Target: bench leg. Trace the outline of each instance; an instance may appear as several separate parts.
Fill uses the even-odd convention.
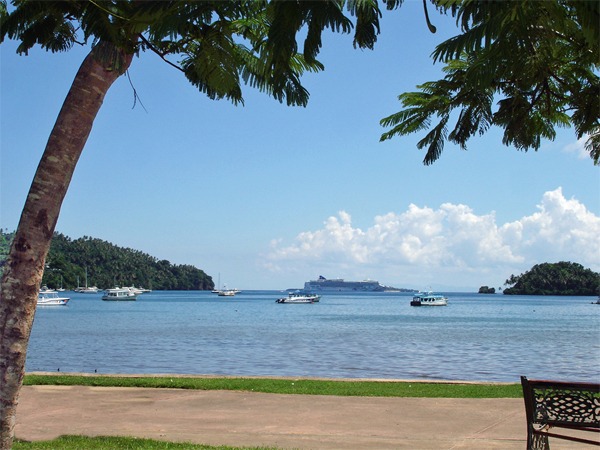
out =
[[[527,450],[550,450],[548,436],[543,435],[535,434],[531,432],[528,432],[527,446]]]

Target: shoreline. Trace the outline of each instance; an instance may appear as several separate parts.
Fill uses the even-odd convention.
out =
[[[338,378],[295,376],[227,375],[195,374],[114,374],[97,373],[75,372],[58,372],[37,371],[33,372],[26,372],[24,376],[64,376],[94,378],[94,377],[113,378],[129,378],[133,379],[152,378],[200,379],[213,380],[217,379],[236,380],[271,380],[294,381],[315,381],[338,382],[346,382],[400,383],[438,384],[463,385],[506,386],[520,384],[520,382],[475,381],[457,380],[419,379],[398,379],[376,378]]]

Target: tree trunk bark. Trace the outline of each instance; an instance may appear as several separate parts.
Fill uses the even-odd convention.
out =
[[[76,76],[59,114],[34,177],[6,263],[0,287],[0,450],[12,449],[16,409],[24,375],[27,348],[37,303],[37,298],[45,261],[62,203],[76,165],[106,93],[115,80],[129,68],[133,55],[123,55],[113,44],[99,43],[84,60]],[[105,55],[118,56],[111,61]]]

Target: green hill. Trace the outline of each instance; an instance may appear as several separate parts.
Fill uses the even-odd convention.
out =
[[[529,271],[516,277],[513,274],[504,284],[512,286],[502,291],[507,295],[554,295],[587,296],[598,295],[600,287],[600,274],[595,272],[590,269],[585,269],[581,264],[563,261],[556,263],[545,263],[533,266]]]
[[[9,233],[5,233],[3,229],[0,229],[0,274],[2,273],[2,269],[5,263],[7,256],[9,252],[10,246],[14,237],[15,232]]]
[[[210,290],[214,288],[214,281],[205,272],[190,265],[174,265],[166,260],[161,260],[137,250],[119,247],[108,242],[85,236],[75,240],[56,232],[52,238],[42,282],[50,288],[58,288],[62,285],[65,289],[72,289],[80,285],[85,285],[86,269],[88,285],[104,289],[116,286],[139,286],[156,290]],[[3,233],[0,229],[0,267],[4,262],[13,234]]]

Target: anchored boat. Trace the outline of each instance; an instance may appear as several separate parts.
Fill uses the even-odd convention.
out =
[[[138,294],[129,288],[120,288],[116,287],[114,288],[105,290],[101,300],[108,301],[136,301]]]
[[[64,297],[59,297],[57,292],[46,288],[39,292],[38,296],[37,305],[40,306],[63,306],[67,304],[70,298]]]
[[[322,296],[312,293],[298,291],[294,292],[289,292],[288,297],[277,299],[276,302],[279,303],[312,303],[319,302]]]
[[[425,293],[420,292],[414,295],[412,300],[410,304],[412,306],[443,306],[447,305],[447,298],[440,294],[435,294],[431,291]]]

